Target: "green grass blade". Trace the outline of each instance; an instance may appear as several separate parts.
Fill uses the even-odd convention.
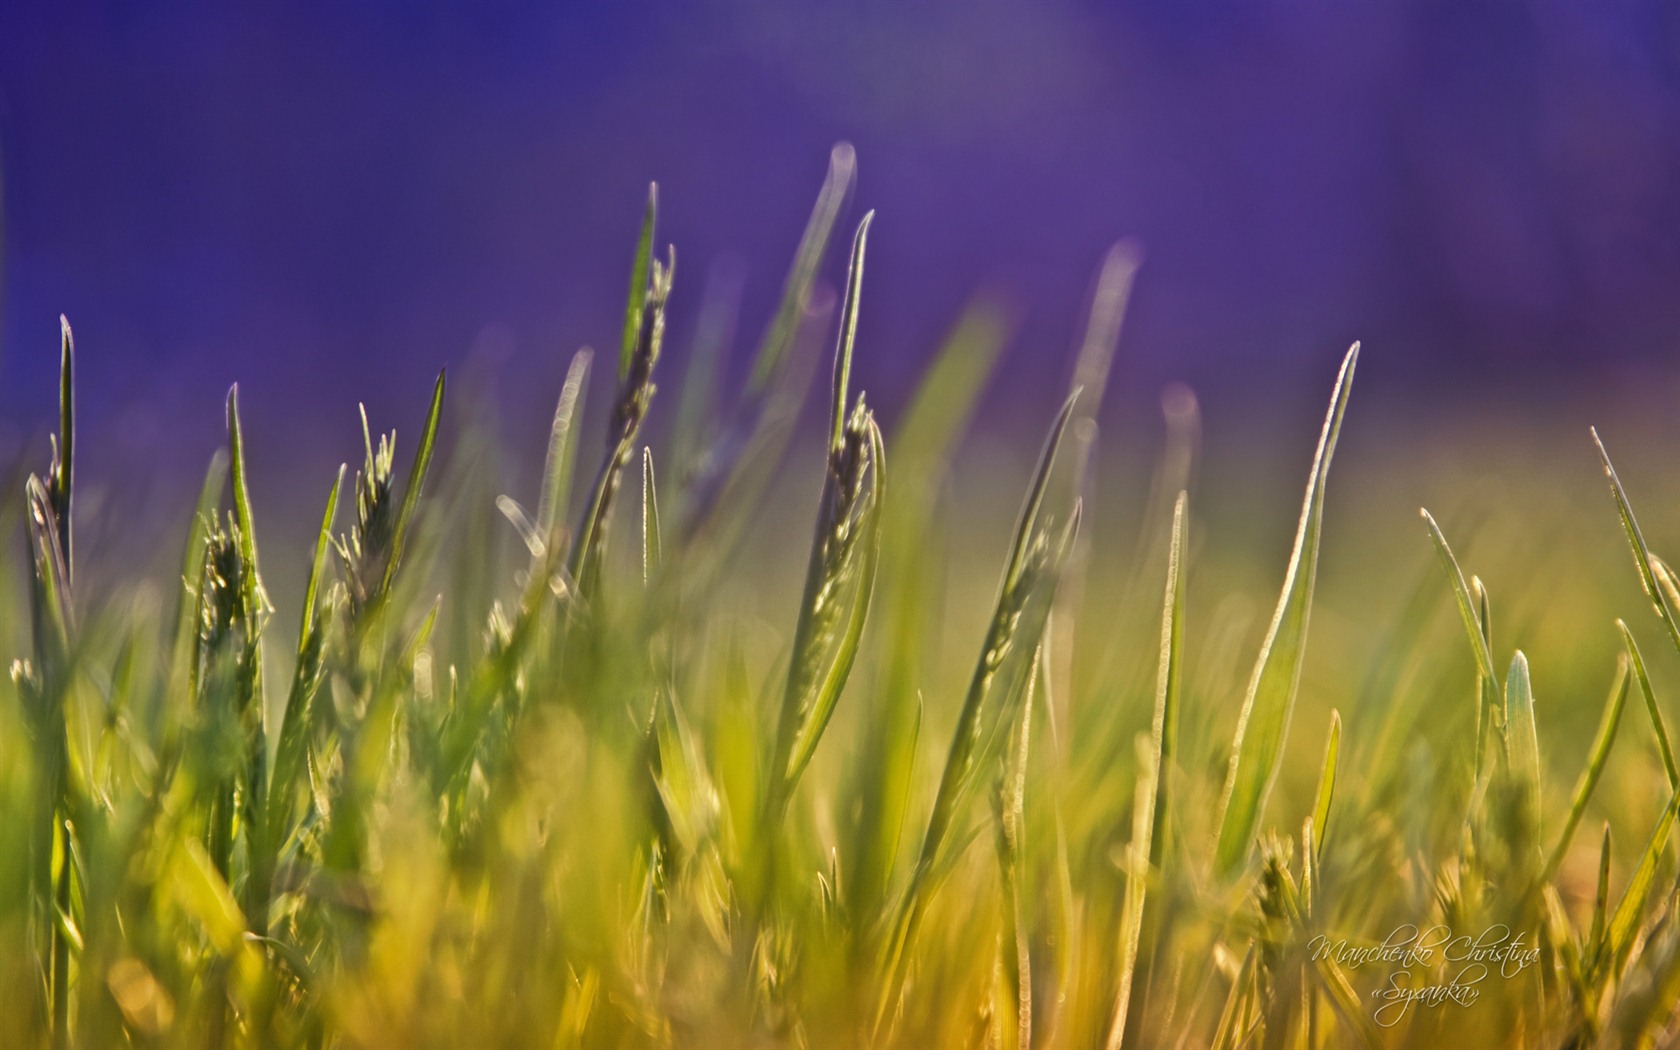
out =
[[[1106,254],[1099,274],[1083,341],[1076,361],[1072,386],[1085,388],[1093,396],[1081,412],[1082,418],[1094,418],[1100,406],[1118,344],[1130,294],[1141,260],[1141,250],[1134,241],[1124,240],[1112,246]]]
[[[230,445],[231,479],[235,519],[240,531],[239,544],[240,555],[247,568],[244,578],[246,607],[252,617],[270,608],[261,582],[244,453],[244,440],[238,405],[238,387],[235,383],[229,392],[227,402],[227,423]]]
[[[843,631],[817,692],[808,721],[795,740],[788,766],[789,781],[796,781],[810,760],[835,708],[858,655],[863,630],[872,601],[878,568],[880,545],[879,527],[880,509],[884,496],[885,472],[883,441],[878,427],[870,420],[870,442],[874,480],[868,498],[873,505],[866,515],[861,542],[862,565]]]
[[[314,629],[321,582],[332,546],[332,529],[347,467],[342,463],[338,469],[326,506],[311,559],[311,566],[303,601],[299,634],[300,655],[305,644]]]
[[[1345,410],[1359,350],[1356,342],[1346,355],[1337,380],[1308,483],[1297,536],[1280,601],[1260,653],[1239,720],[1226,779],[1214,869],[1224,876],[1233,873],[1249,855],[1277,769],[1298,685],[1317,566],[1326,481]]]
[[[1627,495],[1596,428],[1591,428],[1590,432],[1600,457],[1616,501],[1626,537],[1634,555],[1640,580],[1647,596],[1652,602],[1659,617],[1664,624],[1674,645],[1680,650],[1680,625],[1676,621],[1676,610],[1670,607],[1656,580],[1652,566],[1652,556],[1646,544]]]
[[[406,484],[402,502],[393,529],[389,556],[385,565],[381,586],[381,595],[389,595],[405,547],[405,543],[433,456],[445,390],[445,373],[441,370],[435,383],[427,417]]]
[[[747,397],[754,400],[765,393],[786,360],[809,304],[813,288],[838,215],[852,184],[856,166],[855,152],[849,143],[841,142],[831,150],[828,171],[797,249],[776,314],[758,350],[747,386]]]
[[[1530,832],[1537,847],[1541,836],[1540,777],[1541,771],[1530,674],[1526,656],[1519,650],[1514,655],[1506,680],[1506,700],[1510,721],[1510,734],[1507,744],[1511,771],[1526,806]]]
[[[1039,521],[1052,474],[1052,470],[1073,413],[1082,391],[1076,388],[1063,404],[1051,427],[1038,459],[1029,489],[1016,523],[1013,543],[999,594],[1010,592],[1020,580],[1031,548],[1039,534]]]
[[[1638,865],[1609,924],[1606,940],[1606,957],[1613,965],[1619,961],[1630,946],[1640,925],[1644,910],[1654,884],[1658,868],[1677,814],[1680,810],[1680,788],[1677,788],[1667,802]]]
[[[1657,705],[1655,697],[1641,652],[1625,622],[1618,619],[1616,624],[1622,636],[1627,655],[1634,673],[1634,680],[1640,688],[1671,789],[1680,788],[1680,775],[1663,718]]]
[[[1156,771],[1155,783],[1151,789],[1154,799],[1151,832],[1147,861],[1151,868],[1160,868],[1169,829],[1168,800],[1165,785],[1166,773],[1177,758],[1181,700],[1183,684],[1182,655],[1184,633],[1186,573],[1184,567],[1184,536],[1187,525],[1187,493],[1181,490],[1175,503],[1168,556],[1168,567],[1164,596],[1156,695],[1152,719],[1152,734],[1156,751],[1153,761]]]
[[[311,723],[309,707],[318,682],[323,644],[323,625],[319,622],[320,586],[332,545],[332,532],[347,467],[341,464],[330,492],[317,537],[304,597],[299,634],[299,648],[281,724],[270,781],[271,787],[267,797],[267,846],[273,852],[284,847],[295,787],[303,781],[306,770],[309,728]]]
[[[651,449],[643,447],[642,523],[643,586],[648,584],[659,564],[661,543],[658,506]]]
[[[1624,655],[1618,662],[1616,674],[1586,765],[1579,778],[1565,823],[1541,878],[1550,880],[1560,868],[1574,832],[1606,765],[1609,752],[1617,731],[1630,687],[1629,659]]]
[[[1595,969],[1602,958],[1607,924],[1612,840],[1610,823],[1606,821],[1603,826],[1600,856],[1592,916],[1587,943],[1587,964],[1590,969]]]
[[[855,233],[840,324],[839,342],[835,358],[831,400],[830,449],[836,452],[841,448],[847,412],[849,380],[858,322],[861,288],[869,228],[875,214],[871,210],[863,217]]]
[[[565,506],[570,496],[578,443],[578,433],[587,378],[593,353],[586,348],[573,355],[555,411],[545,458],[544,479],[536,523],[539,537],[547,544],[555,542],[555,533],[565,514]]]
[[[657,183],[650,183],[646,206],[633,262],[621,346],[618,377],[621,383],[628,377],[645,310],[655,224],[657,212]]]
[[[1131,1000],[1148,886],[1154,872],[1148,858],[1155,849],[1154,813],[1160,790],[1160,740],[1157,734],[1139,734],[1136,741],[1138,775],[1133,811],[1132,839],[1127,852],[1127,868],[1119,931],[1119,969],[1114,1006],[1106,1045],[1109,1050],[1119,1050],[1122,1044]]]
[[[192,661],[197,637],[199,606],[198,580],[204,562],[209,532],[222,497],[225,479],[228,472],[228,456],[223,450],[216,450],[206,471],[194,513],[190,521],[181,564],[181,575],[175,623],[172,665],[182,677],[174,685],[178,695],[191,695],[186,676]]]
[[[1316,795],[1312,821],[1313,835],[1311,859],[1315,861],[1321,856],[1332,803],[1337,772],[1342,725],[1339,711],[1333,709],[1330,723],[1320,779]]]
[[[74,344],[72,330],[66,317],[61,314],[61,362],[59,400],[60,424],[53,476],[50,484],[67,582],[73,580],[74,558],[72,521],[75,451]]]
[[[1426,523],[1435,549],[1448,578],[1475,657],[1479,673],[1492,682],[1497,682],[1499,676],[1495,670],[1476,606],[1462,571],[1441,530],[1435,520],[1426,509],[1420,508],[1420,514]]]

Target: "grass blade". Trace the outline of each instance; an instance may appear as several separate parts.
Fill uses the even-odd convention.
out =
[[[1676,648],[1680,650],[1680,625],[1676,621],[1676,610],[1670,607],[1654,575],[1652,564],[1653,559],[1646,544],[1627,495],[1605,447],[1595,428],[1591,428],[1590,432],[1600,457],[1616,501],[1626,537],[1634,555],[1641,584]]]
[[[991,622],[955,728],[915,868],[887,949],[887,978],[872,1026],[877,1037],[903,983],[910,944],[914,939],[926,902],[950,858],[946,852],[950,830],[971,796],[980,771],[991,768],[997,757],[998,744],[1014,721],[1044,631],[1063,558],[1078,528],[1079,510],[1077,503],[1058,541],[1052,541],[1041,515],[1044,494],[1077,397],[1077,392],[1064,403],[1047,436],[1022,507]]]
[[[1346,355],[1337,380],[1307,488],[1298,531],[1280,601],[1260,653],[1238,723],[1224,791],[1214,870],[1230,876],[1248,858],[1275,777],[1298,685],[1317,566],[1326,480],[1338,437],[1360,347],[1356,342]]]
[[[1527,829],[1537,849],[1541,835],[1540,780],[1540,762],[1530,674],[1526,657],[1520,650],[1515,653],[1507,676],[1506,698],[1511,730],[1507,743],[1510,768],[1523,799],[1529,824]]]
[[[426,420],[411,468],[400,509],[392,531],[390,548],[381,583],[381,595],[389,595],[405,546],[405,540],[418,504],[433,455],[445,390],[445,373],[440,370],[434,389]]]
[[[1641,921],[1645,906],[1654,884],[1659,864],[1680,807],[1680,788],[1676,788],[1666,804],[1638,865],[1609,924],[1606,940],[1605,960],[1616,966],[1631,945]]]
[[[1606,821],[1603,826],[1600,857],[1592,917],[1587,944],[1587,967],[1595,971],[1603,955],[1608,908],[1611,849],[1612,844],[1610,823]]]
[[[846,414],[849,382],[871,211],[861,222],[855,235],[833,373],[833,395],[829,457],[810,556],[772,767],[784,782],[780,788],[772,781],[768,816],[773,826],[829,721],[855,659],[872,592],[879,549],[879,516],[884,466],[881,434],[860,396],[849,418]]]
[[[231,479],[235,520],[239,528],[239,548],[240,556],[248,570],[244,576],[245,598],[246,606],[254,616],[271,608],[261,583],[244,454],[244,441],[238,405],[238,387],[236,383],[229,391],[227,402],[227,423],[230,443]]]
[[[633,262],[621,346],[618,377],[621,384],[628,378],[646,307],[646,291],[648,287],[654,229],[657,215],[657,183],[650,183],[645,210]]]
[[[1470,641],[1479,672],[1486,680],[1494,682],[1498,680],[1476,605],[1457,561],[1436,521],[1426,509],[1420,508],[1420,513],[1426,523],[1435,549],[1451,584],[1454,597]]]
[[[205,556],[209,533],[221,501],[228,465],[227,453],[219,449],[213,455],[204,477],[195,510],[189,525],[181,566],[181,576],[172,652],[172,665],[180,679],[173,683],[178,695],[193,695],[197,687],[189,681],[197,635],[199,604],[198,578]]]
[[[1630,687],[1629,659],[1625,655],[1618,662],[1616,674],[1586,765],[1578,780],[1569,812],[1562,830],[1541,878],[1548,881],[1560,868],[1571,839],[1606,765],[1609,751],[1616,734]]]
[[[67,583],[73,581],[74,559],[72,521],[75,437],[74,354],[73,334],[67,318],[61,314],[61,363],[59,392],[60,426],[48,488],[56,518]]]
[[[545,543],[554,543],[556,530],[564,516],[565,505],[569,499],[578,443],[578,422],[581,416],[585,387],[593,353],[586,348],[574,355],[566,376],[553,418],[543,474],[544,484],[539,503],[536,523],[539,535]]]
[[[856,165],[855,151],[849,143],[841,142],[832,149],[826,177],[796,251],[775,317],[758,350],[747,387],[747,397],[754,400],[765,393],[784,363],[810,302],[813,287],[836,220],[853,181]]]
[[[1665,724],[1656,700],[1641,652],[1625,622],[1618,619],[1616,624],[1622,636],[1625,649],[1634,673],[1634,679],[1642,693],[1671,790],[1680,788],[1680,771],[1677,767]]]
[[[1310,860],[1315,861],[1321,856],[1332,802],[1337,772],[1342,723],[1339,711],[1333,709],[1318,789],[1316,795],[1312,823],[1313,837]]]
[[[659,515],[651,449],[644,447],[643,452],[642,519],[642,554],[644,587],[648,584],[660,561],[660,536]]]

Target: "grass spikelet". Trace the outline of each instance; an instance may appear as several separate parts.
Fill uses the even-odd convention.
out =
[[[811,551],[772,763],[768,816],[773,827],[827,725],[853,663],[872,594],[878,549],[878,517],[883,467],[881,434],[861,395],[847,413],[848,389],[870,215],[864,218],[856,234],[834,368],[830,445],[816,531]]]
[[[654,259],[646,270],[643,264],[652,235],[657,189],[650,189],[649,204],[637,256],[620,371],[620,387],[611,418],[607,453],[599,469],[582,522],[574,538],[567,566],[568,574],[586,597],[595,593],[597,575],[606,542],[610,515],[623,472],[631,457],[656,389],[652,378],[661,353],[665,326],[665,308],[671,290],[675,258],[673,248],[664,263]]]

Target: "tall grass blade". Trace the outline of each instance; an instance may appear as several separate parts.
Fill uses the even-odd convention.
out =
[[[1585,766],[1577,782],[1571,805],[1562,830],[1541,877],[1542,881],[1551,879],[1560,868],[1575,830],[1607,764],[1608,755],[1616,734],[1630,687],[1629,659],[1624,655],[1618,662],[1615,678]]]
[[[1606,960],[1613,966],[1618,965],[1631,945],[1640,926],[1646,903],[1654,885],[1659,865],[1680,807],[1680,788],[1676,788],[1666,804],[1637,866],[1610,921],[1606,938]]]
[[[1478,671],[1488,681],[1497,682],[1499,677],[1495,670],[1476,604],[1457,561],[1437,523],[1426,509],[1420,508],[1420,513],[1428,528],[1432,542],[1448,578],[1476,660]]]
[[[1325,486],[1357,362],[1359,344],[1355,343],[1346,355],[1338,377],[1308,483],[1299,528],[1279,604],[1266,637],[1240,715],[1224,790],[1214,867],[1220,875],[1230,875],[1248,858],[1275,777],[1293,706],[1302,662],[1318,559]]]
[[[334,523],[347,467],[341,464],[335,477],[318,532],[302,606],[298,652],[282,720],[268,794],[267,845],[275,853],[284,847],[296,788],[303,783],[306,772],[311,707],[321,672],[325,625],[322,619],[321,583],[331,548]]]
[[[382,596],[389,596],[405,548],[407,535],[417,508],[433,456],[445,391],[445,374],[441,369],[435,384],[426,419],[407,481],[401,505],[393,528],[389,554],[385,564],[380,590]]]
[[[784,364],[811,299],[812,290],[836,220],[852,184],[856,166],[855,151],[849,143],[840,142],[831,150],[827,174],[795,253],[793,264],[784,285],[780,304],[755,358],[747,388],[748,399],[755,399],[764,394]]]
[[[1078,504],[1055,539],[1041,513],[1050,476],[1079,392],[1065,402],[1047,436],[1021,510],[990,625],[955,728],[916,865],[888,945],[885,962],[887,975],[872,1027],[878,1038],[902,987],[909,955],[928,897],[957,851],[947,854],[952,826],[964,811],[982,771],[995,768],[1000,743],[1017,715],[1049,614],[1058,574],[1079,522]]]
[[[1609,820],[1603,824],[1600,856],[1592,916],[1587,942],[1587,967],[1595,972],[1602,958],[1606,933],[1610,880],[1612,834]]]
[[[651,449],[644,447],[642,460],[643,471],[641,529],[642,535],[642,562],[644,587],[648,584],[661,560],[661,542],[658,506]]]
[[[1310,860],[1316,862],[1321,855],[1332,803],[1337,773],[1342,726],[1342,721],[1338,710],[1333,709],[1318,788],[1316,795],[1312,821],[1313,835],[1310,852]]]
[[[555,542],[557,529],[564,516],[565,504],[569,499],[578,443],[578,422],[581,417],[586,382],[593,354],[586,348],[577,352],[569,366],[553,419],[545,460],[542,489],[536,522],[538,534],[547,545]]]
[[[645,301],[645,307],[636,316],[639,324],[625,369],[621,370],[620,387],[611,420],[607,453],[599,469],[581,524],[573,539],[567,566],[568,575],[586,595],[595,593],[595,577],[604,551],[612,507],[656,390],[652,377],[661,354],[665,328],[665,313],[674,275],[674,250],[670,250],[665,265],[654,260],[638,293]]]
[[[1676,648],[1680,650],[1680,624],[1676,620],[1677,610],[1670,606],[1657,582],[1653,570],[1653,558],[1647,546],[1622,483],[1595,428],[1590,431],[1616,501],[1626,537],[1634,555],[1641,584]]]
[[[61,315],[61,361],[59,394],[60,426],[48,488],[57,522],[59,541],[63,556],[67,582],[74,578],[74,550],[72,529],[75,449],[75,407],[74,384],[75,360],[73,333],[67,318]]]
[[[829,454],[794,642],[794,649],[778,729],[776,750],[771,767],[782,786],[772,780],[768,818],[773,826],[826,727],[854,662],[872,594],[879,547],[879,515],[884,467],[880,431],[860,397],[848,416],[848,390],[871,213],[860,222],[854,242],[834,366]]]
[[[253,615],[270,607],[261,582],[244,453],[244,439],[238,404],[238,387],[236,383],[229,391],[227,403],[227,422],[230,445],[231,481],[235,521],[239,528],[238,544],[240,556],[247,570],[243,578],[246,605]]]
[[[1622,620],[1618,619],[1616,623],[1622,637],[1626,653],[1633,671],[1633,677],[1642,694],[1671,790],[1680,788],[1680,770],[1677,766],[1663,717],[1658,706],[1642,654],[1628,627]]]
[[[658,199],[657,183],[650,183],[646,205],[633,261],[621,345],[618,374],[620,383],[625,382],[629,375],[643,321],[649,277]]]

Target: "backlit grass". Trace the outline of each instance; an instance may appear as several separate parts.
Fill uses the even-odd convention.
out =
[[[655,193],[641,225],[616,367],[603,377],[583,350],[566,373],[535,492],[492,493],[440,375],[431,401],[394,433],[365,428],[359,463],[306,497],[317,540],[301,566],[265,554],[235,391],[169,586],[137,577],[93,603],[77,578],[75,351],[64,324],[59,433],[5,521],[22,550],[5,633],[29,640],[0,691],[0,1011],[9,1045],[506,1046],[734,1045],[1045,1046],[1668,1045],[1680,1030],[1680,923],[1671,837],[1680,791],[1667,714],[1680,635],[1680,576],[1649,548],[1634,508],[1656,516],[1597,444],[1608,488],[1564,495],[1599,530],[1580,551],[1625,545],[1617,577],[1593,568],[1550,595],[1515,545],[1482,564],[1454,553],[1454,514],[1501,497],[1470,485],[1453,514],[1405,520],[1416,558],[1407,593],[1379,600],[1338,591],[1327,629],[1313,610],[1331,536],[1344,563],[1364,540],[1326,493],[1373,465],[1335,457],[1344,422],[1357,417],[1357,344],[1324,378],[1325,414],[1288,557],[1243,577],[1198,525],[1196,404],[1183,390],[1167,398],[1166,447],[1138,509],[1143,538],[1096,514],[1096,422],[1136,260],[1124,246],[1106,259],[1073,380],[1005,521],[952,488],[1003,334],[982,307],[959,324],[897,419],[883,427],[854,383],[872,215],[856,225],[836,324],[824,325],[813,290],[851,188],[854,157],[840,146],[743,387],[721,392],[723,345],[702,341],[679,376],[662,354],[676,254],[658,250]],[[520,554],[513,570],[476,525],[491,509]],[[305,583],[290,608],[272,601],[265,581],[295,571]],[[820,420],[800,419],[812,375],[829,379]],[[606,433],[584,431],[587,397],[606,395]],[[822,439],[810,470],[796,448],[805,430]],[[1557,626],[1599,644],[1563,653]],[[1256,573],[1276,597],[1246,605]],[[1502,625],[1507,585],[1523,617]]]

